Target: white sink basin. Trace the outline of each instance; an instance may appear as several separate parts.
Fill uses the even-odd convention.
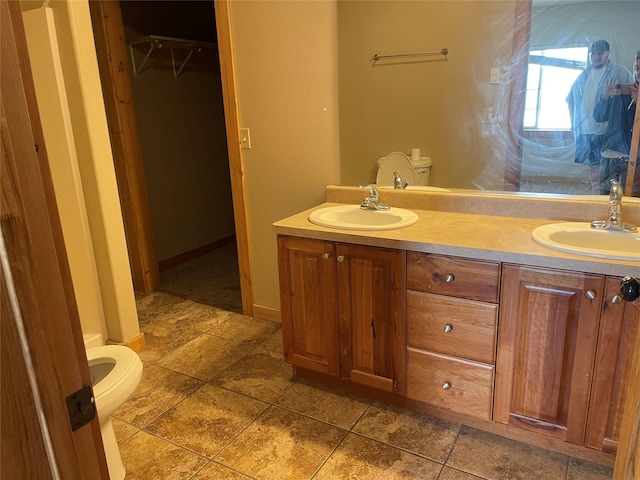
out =
[[[574,222],[568,223],[558,223],[545,225],[537,228],[532,232],[532,238],[541,245],[557,250],[582,255],[608,259],[640,261],[640,232],[625,232],[617,230],[601,230],[592,228],[590,223]]]
[[[359,205],[340,205],[322,208],[314,211],[309,215],[309,221],[314,224],[330,228],[356,230],[387,230],[400,228],[412,225],[417,221],[418,217],[415,213],[401,208],[391,207],[390,210],[362,210]]]

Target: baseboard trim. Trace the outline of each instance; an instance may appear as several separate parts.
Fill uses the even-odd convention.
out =
[[[254,304],[253,307],[253,317],[261,319],[271,321],[277,323],[281,323],[280,310],[269,307],[262,306]]]
[[[236,238],[235,234],[196,248],[167,259],[158,262],[158,266],[161,271],[185,262],[192,259],[216,249],[228,244],[235,242]]]
[[[139,353],[145,349],[146,345],[144,335],[144,333],[142,333],[133,339],[125,343],[125,345],[129,347],[136,352]]]

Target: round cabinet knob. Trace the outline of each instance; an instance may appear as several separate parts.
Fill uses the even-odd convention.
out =
[[[324,260],[328,260],[329,258],[329,254],[327,253],[323,253],[322,257]]]
[[[611,302],[613,304],[618,304],[622,303],[623,300],[621,296],[617,294],[612,297]]]
[[[343,262],[345,258],[344,255],[339,255],[337,258],[338,262],[342,263]]]
[[[446,325],[445,323],[444,329],[443,329],[445,333],[449,333],[450,332],[453,330],[453,326],[451,324],[447,323]]]
[[[627,276],[622,279],[620,290],[620,294],[625,301],[633,302],[636,299],[640,297],[640,282],[635,278]]]
[[[596,293],[592,290],[587,290],[585,293],[586,298],[590,300],[594,300],[596,297]]]
[[[449,381],[445,381],[442,386],[442,389],[445,390],[449,390],[451,387],[451,383]]]
[[[447,274],[445,278],[445,283],[451,283],[455,280],[455,276],[452,274]]]

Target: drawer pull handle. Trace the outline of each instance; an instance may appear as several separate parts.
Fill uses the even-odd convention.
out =
[[[452,283],[454,281],[455,277],[453,274],[447,274],[445,278],[445,283]]]
[[[442,389],[445,390],[449,390],[451,387],[451,383],[449,381],[445,381],[442,386]]]
[[[342,263],[343,262],[345,258],[344,255],[339,255],[337,258],[338,262]]]
[[[451,324],[447,323],[444,327],[444,332],[447,333],[451,332],[453,330],[453,326]]]
[[[596,293],[592,290],[587,290],[585,293],[586,298],[590,300],[594,300],[596,297]]]
[[[622,302],[622,297],[619,295],[617,294],[613,296],[611,302],[613,304],[618,304]]]
[[[329,258],[329,254],[327,253],[323,253],[322,257],[324,260],[328,260]]]

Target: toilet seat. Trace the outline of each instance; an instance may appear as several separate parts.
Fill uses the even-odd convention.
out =
[[[138,385],[142,375],[143,366],[138,354],[128,347],[117,345],[108,345],[86,349],[89,368],[108,363],[114,365],[102,379],[98,379],[92,387],[99,419],[110,415],[117,408],[131,395]]]
[[[408,156],[401,152],[391,152],[382,161],[377,173],[376,182],[377,185],[394,185],[394,172],[398,173],[402,180],[404,182],[408,181],[411,185],[415,184],[415,177],[411,162]]]

